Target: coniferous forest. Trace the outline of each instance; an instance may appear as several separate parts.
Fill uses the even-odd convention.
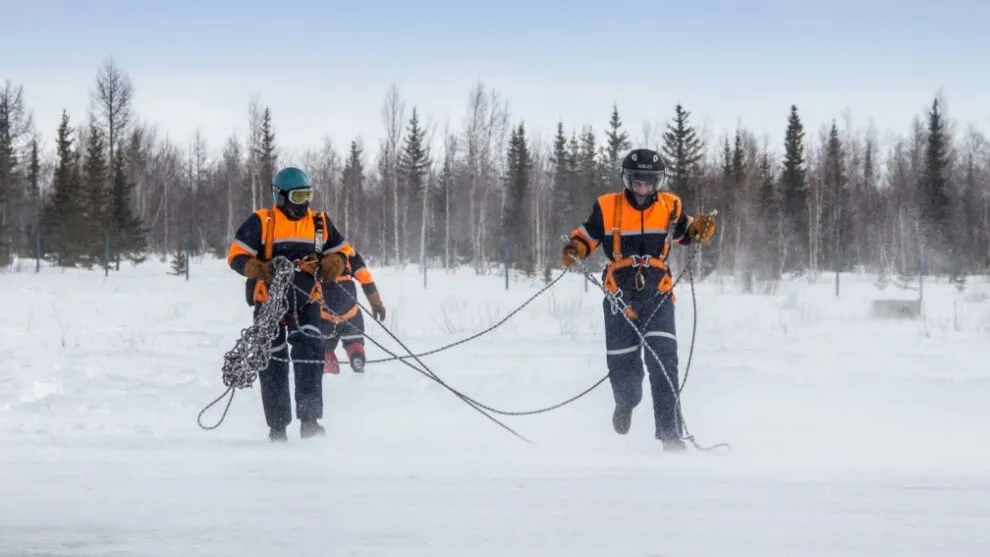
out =
[[[93,108],[88,114],[63,113],[57,130],[36,130],[32,117],[31,92],[8,80],[0,86],[0,267],[9,266],[14,257],[42,257],[60,266],[102,267],[108,250],[112,270],[123,260],[140,261],[149,256],[165,257],[188,247],[193,255],[223,256],[238,224],[255,208],[270,204],[270,178],[283,163],[304,166],[318,185],[315,208],[327,208],[335,222],[374,265],[426,264],[432,267],[471,266],[481,273],[508,263],[521,271],[537,274],[559,265],[560,238],[584,219],[597,195],[619,189],[618,167],[627,149],[643,146],[659,150],[668,162],[669,184],[691,212],[717,208],[720,232],[697,259],[700,273],[736,278],[751,286],[795,274],[846,271],[872,272],[882,279],[929,274],[960,281],[967,275],[988,273],[990,265],[990,142],[975,126],[949,120],[938,95],[918,100],[925,112],[903,115],[913,131],[908,137],[881,138],[875,128],[849,128],[847,118],[811,123],[802,120],[800,106],[781,106],[782,145],[763,140],[766,130],[738,129],[722,137],[696,129],[688,102],[656,116],[666,124],[651,137],[633,136],[619,106],[602,106],[600,122],[559,122],[555,130],[534,130],[512,116],[511,101],[481,81],[464,95],[468,115],[456,130],[423,120],[415,105],[403,99],[399,84],[382,93],[381,123],[385,138],[375,146],[356,138],[345,146],[326,140],[299,159],[280,155],[278,116],[256,98],[244,101],[250,132],[245,139],[232,134],[214,158],[199,134],[187,145],[172,141],[132,109],[139,86],[110,58],[96,69],[90,94]]]

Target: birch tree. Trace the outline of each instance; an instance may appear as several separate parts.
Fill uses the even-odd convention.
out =
[[[132,82],[116,63],[112,57],[106,59],[98,71],[96,79],[96,87],[92,94],[92,100],[95,104],[102,119],[103,131],[107,141],[108,161],[115,161],[115,150],[132,122],[134,87]]]
[[[400,238],[400,224],[401,220],[400,205],[400,200],[404,197],[401,190],[399,154],[399,148],[402,138],[402,128],[405,117],[405,103],[400,97],[397,85],[393,84],[387,92],[384,103],[381,109],[381,117],[385,130],[385,136],[382,146],[382,156],[381,167],[383,183],[387,185],[386,194],[391,209],[389,219],[383,223],[386,234],[390,236],[391,244],[390,258],[386,255],[386,263],[391,259],[397,264],[403,264],[405,259]]]

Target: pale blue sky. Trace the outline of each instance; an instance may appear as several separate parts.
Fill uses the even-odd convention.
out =
[[[382,133],[380,109],[387,88],[395,81],[403,98],[434,122],[460,127],[470,88],[479,79],[506,97],[514,120],[524,119],[533,131],[551,135],[559,118],[571,129],[588,123],[601,131],[614,100],[634,139],[643,138],[644,120],[663,125],[679,101],[716,136],[741,124],[780,141],[790,104],[797,104],[811,136],[849,107],[856,127],[872,118],[880,132],[905,133],[913,115],[924,112],[937,92],[945,94],[950,117],[990,129],[990,3],[985,0],[947,0],[939,6],[917,0],[781,0],[665,2],[539,1],[472,2],[448,0],[393,1],[117,0],[10,1],[0,27],[0,77],[22,85],[44,139],[51,140],[63,107],[78,121],[84,117],[96,70],[111,54],[136,83],[135,105],[143,119],[155,122],[175,140],[186,144],[198,125],[216,150],[231,132],[245,135],[248,101],[254,93],[273,110],[279,146],[291,152],[318,145],[325,134],[342,148],[357,135],[372,145]]]

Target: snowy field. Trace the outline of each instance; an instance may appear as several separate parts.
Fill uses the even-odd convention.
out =
[[[773,295],[743,295],[732,282],[698,284],[697,344],[683,403],[687,424],[701,446],[730,442],[732,452],[663,455],[653,438],[648,392],[625,438],[611,432],[612,399],[608,384],[558,411],[505,420],[533,443],[516,440],[429,379],[396,361],[369,366],[365,375],[324,376],[327,437],[303,442],[293,422],[288,445],[269,445],[257,387],[238,393],[225,423],[209,432],[196,426],[197,413],[224,390],[220,380],[221,359],[250,320],[241,279],[215,259],[193,262],[191,280],[167,275],[167,265],[158,261],[112,273],[44,269],[35,275],[33,260],[0,277],[0,556],[331,556],[651,557],[990,556],[990,285],[975,277],[961,294],[947,284],[927,283],[922,321],[881,321],[869,317],[872,299],[917,293],[877,290],[871,277],[843,276],[841,298],[834,297],[833,275],[785,282]],[[551,405],[586,388],[605,375],[600,293],[570,274],[503,326],[469,343],[423,359],[438,376],[483,402],[509,411]],[[506,292],[503,276],[432,270],[425,290],[417,266],[374,270],[389,312],[385,324],[415,351],[425,351],[471,334],[499,320],[543,285],[539,279],[513,279]],[[677,287],[681,364],[686,363],[694,314],[687,281]],[[393,351],[402,350],[373,323],[367,333]],[[219,418],[222,404],[203,417],[208,423]],[[371,345],[368,358],[385,356]]]

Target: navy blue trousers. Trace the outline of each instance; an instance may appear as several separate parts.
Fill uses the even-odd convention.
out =
[[[625,318],[620,310],[614,314],[607,296],[603,301],[607,366],[616,406],[631,410],[642,401],[644,377],[648,372],[653,406],[656,438],[663,440],[680,438],[681,429],[678,419],[675,391],[679,384],[677,347],[675,321],[675,308],[671,300],[651,292],[648,296],[632,297],[625,300],[640,316],[633,320],[644,336],[647,344],[655,352],[660,360],[643,347],[640,337]],[[660,307],[643,330],[643,322],[649,318],[659,303]]]
[[[289,364],[286,360],[291,356],[293,367],[295,388],[296,414],[301,421],[317,420],[323,417],[323,344],[327,329],[327,322],[321,318],[319,303],[310,301],[303,295],[296,291],[297,305],[290,304],[291,310],[270,347],[271,359],[266,369],[259,373],[263,408],[268,426],[277,429],[285,428],[292,420],[292,409],[289,380]],[[295,295],[290,289],[289,297]],[[255,306],[256,313],[261,306]],[[313,363],[299,361],[306,360]]]

